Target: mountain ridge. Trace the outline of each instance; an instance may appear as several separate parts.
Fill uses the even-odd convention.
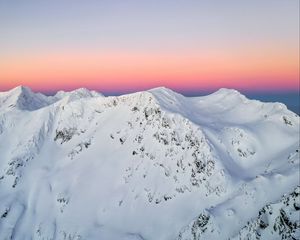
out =
[[[33,92],[29,87],[20,85],[8,91],[0,92],[1,95],[9,94],[10,93],[14,93],[18,94],[19,93],[23,95],[35,95],[40,97],[45,98],[51,99],[52,100],[48,103],[49,105],[56,101],[60,100],[65,97],[69,97],[73,95],[78,95],[73,98],[77,99],[89,97],[105,97],[102,93],[82,87],[74,90],[68,91],[58,91],[54,94],[49,96],[43,94],[39,92]],[[218,98],[220,99],[228,97],[231,98],[235,97],[239,98],[243,101],[262,102],[257,100],[251,100],[249,99],[238,91],[234,89],[225,88],[221,88],[211,94],[191,97],[187,97],[180,94],[166,87],[156,87],[148,90],[135,92],[135,93],[124,94],[119,96],[125,96],[133,94],[137,94],[145,92],[148,92],[155,95],[155,93],[162,94],[166,95],[167,94],[179,97],[182,99],[184,98],[189,99],[197,99],[199,100],[207,98],[214,98],[215,100]],[[270,103],[269,102],[265,104],[272,105],[276,105],[277,108],[282,109],[280,108],[287,109],[286,105],[278,102]],[[116,97],[114,96],[106,96],[109,97]]]
[[[203,97],[187,98],[166,88],[158,88],[126,95],[105,97],[83,89],[44,98],[23,88],[17,88],[14,94],[0,93],[0,203],[0,238],[27,239],[177,239],[180,235],[190,239],[227,239],[235,236],[243,229],[241,234],[246,235],[245,229],[256,231],[254,227],[244,228],[250,220],[257,217],[259,210],[267,204],[279,201],[282,195],[292,191],[298,186],[299,152],[299,117],[280,104],[264,103],[248,99],[235,90],[222,89],[213,94]],[[203,212],[210,212],[210,229],[202,222],[192,222]],[[21,92],[25,92],[30,101],[22,101],[22,105],[9,106],[18,102]],[[277,232],[267,233],[275,239],[281,239]],[[299,232],[291,232],[292,236],[299,236]],[[206,221],[207,215],[200,218]],[[203,227],[195,228],[198,223]],[[252,232],[248,232],[252,236],[257,236]],[[271,187],[275,185],[276,191]]]

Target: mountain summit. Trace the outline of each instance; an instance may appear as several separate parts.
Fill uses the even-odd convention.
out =
[[[17,108],[21,110],[28,110],[30,111],[35,110],[48,105],[49,103],[47,100],[46,96],[45,96],[41,94],[36,94],[32,92],[30,88],[22,86],[19,86],[7,92],[4,92],[0,93],[0,109],[6,110],[10,108]]]
[[[53,96],[46,96],[24,87],[19,87],[0,95],[0,239],[103,239],[107,240],[130,239],[164,240],[213,239],[300,239],[299,213],[300,209],[299,164],[299,117],[280,103],[266,103],[248,99],[237,91],[224,88],[207,96],[188,98],[164,87],[116,97],[105,97],[99,93],[85,89],[80,89],[70,92],[59,92]]]

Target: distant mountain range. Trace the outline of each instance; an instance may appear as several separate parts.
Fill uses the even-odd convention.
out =
[[[53,96],[46,96],[21,86],[0,94],[0,239],[63,239],[67,240],[100,239],[106,240],[131,239],[149,240],[246,239],[300,239],[299,126],[299,116],[280,103],[267,103],[248,99],[237,91],[224,88],[210,95],[199,97],[185,97],[166,88],[159,88],[116,97],[105,97],[99,93],[82,88],[71,92],[59,92]]]

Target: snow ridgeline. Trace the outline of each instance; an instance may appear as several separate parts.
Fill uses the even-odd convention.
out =
[[[299,116],[291,112],[282,104],[249,100],[235,90],[223,89],[205,97],[187,98],[168,89],[162,88],[116,97],[105,97],[98,93],[84,89],[79,89],[72,92],[59,92],[54,96],[47,97],[24,87],[19,87],[0,95],[0,239],[226,239],[230,238],[245,239],[281,239],[285,236],[299,238],[299,222],[290,216],[299,214],[299,195],[292,198],[296,207],[281,206],[281,195],[292,193],[299,183]],[[274,205],[272,218],[261,210]]]

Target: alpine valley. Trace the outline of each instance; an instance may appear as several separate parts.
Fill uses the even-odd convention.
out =
[[[59,91],[55,96],[46,96],[40,93],[36,93],[25,87],[18,87],[0,94],[0,239],[88,240],[172,240],[226,239],[300,239],[299,126],[299,116],[289,110],[282,103],[266,103],[248,99],[237,91],[228,89],[221,89],[210,95],[198,97],[185,97],[167,88],[159,88],[116,97],[105,97],[100,93],[83,89],[67,92]]]

